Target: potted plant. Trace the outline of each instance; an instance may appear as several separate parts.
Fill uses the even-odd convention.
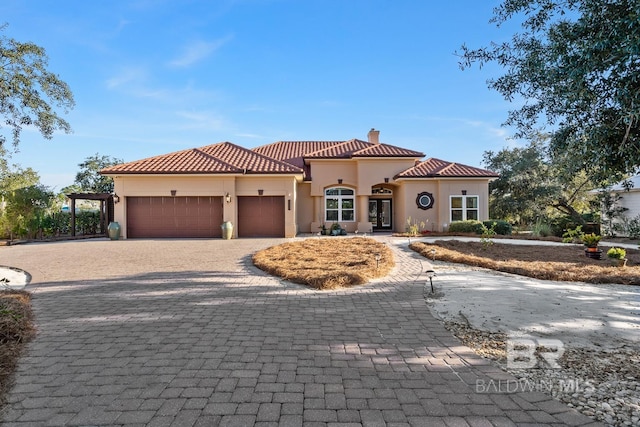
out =
[[[583,234],[581,238],[585,246],[586,246],[585,255],[590,258],[599,260],[601,257],[602,251],[598,249],[598,245],[600,240],[601,240],[601,236],[594,233],[587,234]]]
[[[598,250],[597,249],[600,239],[601,241],[601,236],[597,235],[594,233],[588,233],[590,234],[585,234],[582,236],[582,240],[584,244],[588,249],[590,252],[594,252]]]
[[[626,258],[626,250],[622,248],[616,247],[611,247],[607,252],[607,257],[611,260],[612,264],[617,266],[622,267],[626,266],[627,259]]]
[[[322,224],[319,228],[321,229],[321,235],[328,235],[329,233],[328,234],[327,229],[325,225],[326,224]]]
[[[337,223],[333,223],[331,227],[331,235],[336,236],[340,235],[341,233],[341,228],[340,224],[336,222]]]

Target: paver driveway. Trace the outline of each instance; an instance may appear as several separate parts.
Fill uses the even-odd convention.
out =
[[[28,245],[0,248],[0,264],[21,268],[33,274],[31,289],[39,332],[22,361],[8,405],[3,412],[3,425],[151,425],[155,426],[228,425],[381,425],[452,426],[526,425],[586,425],[592,421],[541,393],[484,393],[476,384],[514,380],[462,345],[432,317],[424,300],[422,283],[414,282],[419,266],[414,254],[385,237],[396,254],[397,269],[389,276],[363,287],[339,291],[317,292],[267,276],[251,265],[249,253],[283,240],[142,240],[120,241],[97,240]]]

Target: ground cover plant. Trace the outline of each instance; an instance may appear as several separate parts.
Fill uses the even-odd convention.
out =
[[[33,316],[30,303],[31,296],[27,291],[8,290],[0,291],[0,409],[6,402],[6,395],[12,383],[12,379],[19,357],[28,341],[35,335],[35,331],[33,323]]]
[[[259,268],[271,274],[293,282],[303,284],[320,290],[341,288],[364,284],[373,278],[386,276],[391,270],[395,264],[391,250],[384,244],[370,238],[358,237],[321,237],[286,243],[268,248],[258,252],[253,256],[253,262]]]
[[[518,245],[501,243],[497,240],[489,245],[478,242],[466,242],[451,240],[439,240],[432,243],[415,242],[410,245],[411,249],[431,259],[435,250],[435,260],[458,263],[526,276],[544,280],[575,281],[591,283],[613,283],[635,285],[640,285],[640,251],[627,248],[626,255],[628,262],[626,267],[613,266],[606,256],[606,247],[603,252],[601,261],[585,257],[584,246],[578,245],[557,245],[551,246],[533,245]]]

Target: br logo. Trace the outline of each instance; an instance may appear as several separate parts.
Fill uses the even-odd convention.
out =
[[[564,354],[564,344],[559,340],[554,339],[528,338],[509,338],[506,343],[507,365],[507,369],[525,369],[538,368],[559,369],[558,359]]]

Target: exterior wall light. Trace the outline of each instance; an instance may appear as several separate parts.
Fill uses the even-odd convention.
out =
[[[116,204],[120,202],[120,197],[116,194],[114,193],[113,200],[115,205]]]
[[[462,195],[466,195],[467,194],[467,190],[463,190],[461,191]]]
[[[384,180],[385,183],[389,183],[389,178],[387,177],[385,177]]]
[[[261,196],[264,194],[264,190],[262,189],[258,189],[258,195]]]
[[[343,179],[341,178],[338,179],[338,184],[342,184],[343,183]]]
[[[170,191],[171,195],[172,196],[176,196],[177,190],[172,190]]]
[[[231,197],[229,193],[226,193],[225,198],[226,203],[231,203]]]

